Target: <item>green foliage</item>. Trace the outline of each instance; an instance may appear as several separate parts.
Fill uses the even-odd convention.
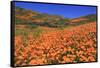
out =
[[[79,22],[73,25],[76,25],[74,26],[81,25],[86,23],[88,22],[82,21]]]
[[[50,28],[51,24],[49,22],[46,22],[42,23],[46,26],[49,26]]]
[[[37,37],[41,34],[42,31],[43,30],[38,28],[34,30],[33,33],[34,36]]]
[[[20,24],[25,21],[22,20],[17,18],[16,18],[15,19],[15,24]]]
[[[27,38],[27,37],[29,33],[33,34],[34,37],[38,37],[41,33],[43,30],[39,28],[36,28],[32,30],[27,30],[29,29],[25,30],[17,29],[15,31],[15,35],[21,35],[25,38]],[[25,40],[24,39],[24,41],[25,41]]]
[[[70,19],[69,18],[65,18],[64,20],[63,18],[63,22],[70,22]]]
[[[76,58],[74,60],[75,62],[79,62],[79,58],[80,59],[77,55]]]
[[[30,24],[26,26],[28,27],[26,28],[33,29],[39,27],[35,24]]]
[[[94,22],[92,21],[96,21],[96,18],[90,18],[89,21]]]
[[[28,34],[29,33],[25,30],[17,29],[15,29],[15,35],[20,35],[27,36]]]
[[[65,24],[65,22],[61,21],[57,22],[56,21],[55,25],[60,26]]]
[[[66,28],[70,28],[72,26],[68,25],[63,25],[65,26],[57,27],[57,29],[62,30],[64,30]]]
[[[15,13],[22,15],[26,15],[26,11],[28,11],[26,9],[18,7],[17,7],[14,9],[18,11]]]
[[[62,27],[66,25],[66,23],[62,20],[60,21],[58,21],[54,23],[50,22],[44,22],[44,25],[50,27]]]

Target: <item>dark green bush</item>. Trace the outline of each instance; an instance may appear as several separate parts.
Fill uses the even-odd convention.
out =
[[[76,25],[74,26],[81,25],[86,23],[88,22],[82,21],[79,22],[73,25]]]
[[[22,24],[22,22],[25,22],[23,20],[16,18],[15,19],[15,24]]]
[[[34,29],[32,28],[37,28],[39,26],[35,24],[27,24],[27,28]]]
[[[96,18],[90,18],[89,20],[90,22],[95,21],[96,21]]]

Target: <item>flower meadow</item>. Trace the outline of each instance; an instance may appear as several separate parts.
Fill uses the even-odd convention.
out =
[[[56,64],[73,63],[90,62],[96,62],[97,60],[97,37],[96,26],[96,22],[90,22],[92,23],[88,23],[77,26],[72,27],[63,29],[61,30],[55,29],[57,30],[49,31],[50,30],[40,32],[40,30],[38,30],[38,32],[34,34],[31,32],[33,31],[27,32],[27,34],[25,34],[15,35],[14,48],[15,52],[14,53],[14,60],[15,66],[33,65],[41,65]],[[35,36],[39,35],[38,36],[38,37]]]

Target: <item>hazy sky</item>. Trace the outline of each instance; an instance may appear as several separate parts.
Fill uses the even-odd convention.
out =
[[[35,11],[37,11],[41,13],[48,13],[49,14],[60,15],[67,18],[75,18],[86,15],[91,14],[96,14],[96,7],[94,6],[81,6],[77,5],[79,6],[75,5],[65,5],[51,4],[47,4],[39,3],[35,3],[21,2],[15,2],[15,5],[23,8],[29,9]]]

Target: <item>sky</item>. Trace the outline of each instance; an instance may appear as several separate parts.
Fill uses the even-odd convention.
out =
[[[16,6],[27,9],[39,12],[40,13],[45,13],[54,15],[58,15],[62,16],[66,18],[76,18],[90,14],[96,14],[96,7],[94,6],[88,6],[74,5],[66,5],[68,4],[64,5],[56,4],[51,4],[37,3],[31,2],[33,3],[25,2],[15,2],[15,6]]]

